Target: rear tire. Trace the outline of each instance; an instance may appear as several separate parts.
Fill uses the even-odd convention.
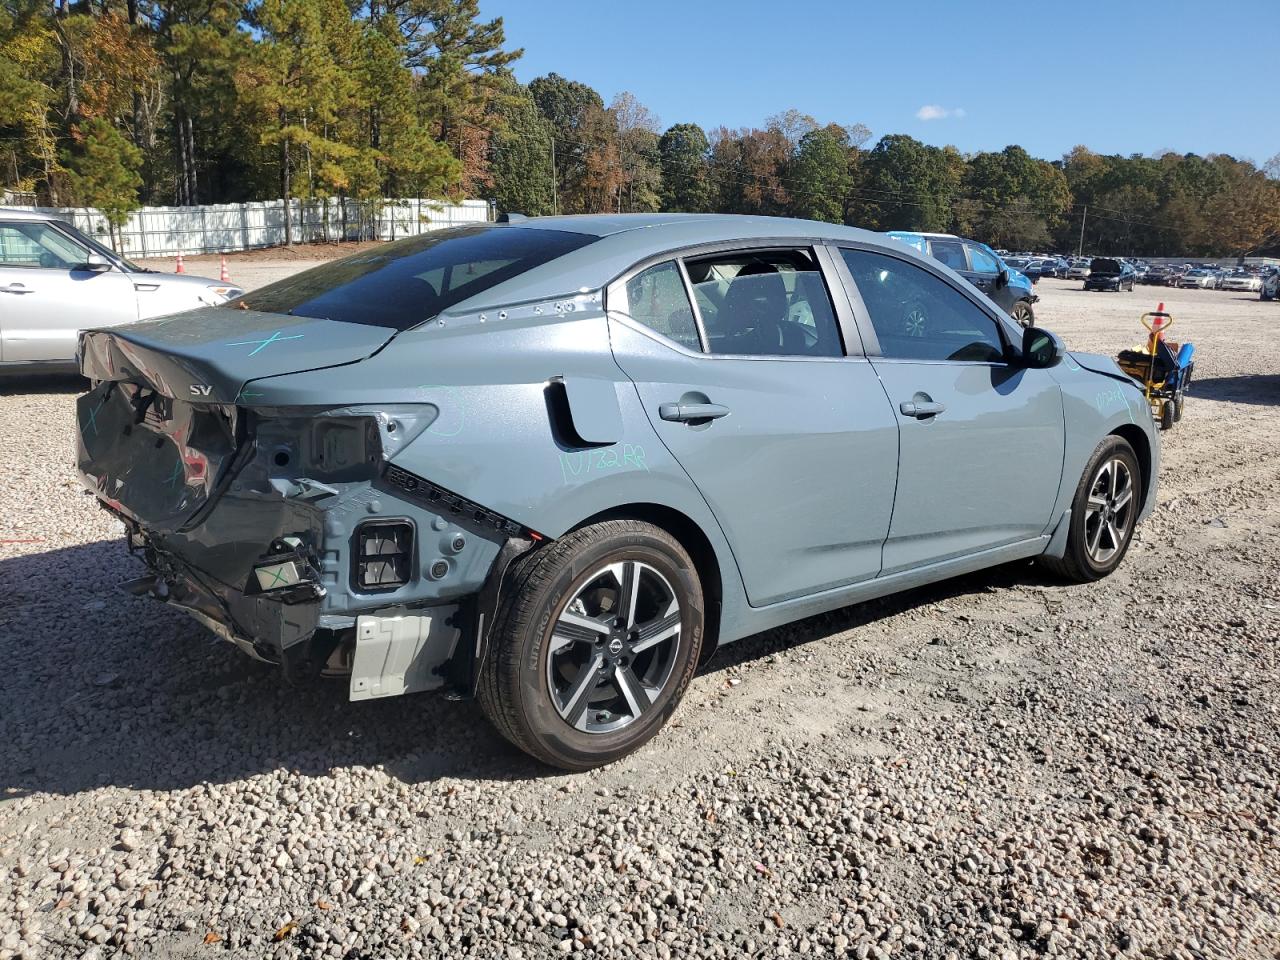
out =
[[[1086,466],[1072,502],[1070,524],[1065,552],[1062,558],[1040,557],[1042,564],[1064,579],[1079,583],[1093,582],[1107,576],[1120,564],[1131,542],[1143,487],[1138,460],[1130,444],[1122,438],[1110,435],[1099,445]]]
[[[604,765],[635,751],[655,735],[675,710],[697,666],[703,631],[703,594],[693,562],[675,538],[655,526],[632,520],[613,520],[581,528],[527,557],[509,576],[478,686],[479,706],[500,733],[514,745],[547,764],[576,772]]]

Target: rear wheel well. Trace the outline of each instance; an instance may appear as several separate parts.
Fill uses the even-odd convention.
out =
[[[1151,451],[1149,439],[1143,430],[1135,424],[1124,424],[1112,431],[1111,435],[1118,436],[1127,441],[1133,449],[1137,457],[1142,474],[1143,480],[1139,493],[1140,499],[1140,510],[1145,508],[1147,492],[1150,488],[1152,461]]]
[[[704,639],[700,661],[705,663],[714,652],[718,644],[723,594],[722,578],[716,554],[709,540],[697,523],[684,514],[672,508],[657,504],[639,503],[612,508],[583,520],[575,529],[608,520],[631,519],[649,523],[665,531],[676,538],[692,559],[704,593],[705,609]]]

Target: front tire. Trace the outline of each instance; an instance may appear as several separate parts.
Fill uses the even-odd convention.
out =
[[[1030,305],[1025,301],[1018,301],[1014,306],[1010,316],[1022,327],[1027,328],[1034,325],[1034,314]]]
[[[1139,509],[1142,481],[1139,463],[1130,443],[1112,434],[1100,444],[1088,462],[1072,502],[1070,525],[1065,552],[1062,558],[1042,557],[1040,562],[1063,578],[1079,583],[1093,582],[1107,576],[1120,564],[1131,542]]]
[[[654,736],[675,710],[697,666],[703,631],[703,592],[693,563],[681,545],[662,529],[634,520],[613,520],[580,528],[523,560],[509,578],[506,597],[495,620],[491,648],[481,671],[478,695],[481,710],[507,740],[539,760],[563,769],[581,772],[627,756]]]

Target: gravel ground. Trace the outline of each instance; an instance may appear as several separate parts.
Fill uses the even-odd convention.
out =
[[[1162,295],[1199,351],[1199,380],[1183,421],[1166,439],[1158,507],[1117,574],[1093,586],[1063,586],[1026,564],[1012,565],[764,633],[726,649],[694,682],[673,724],[640,754],[589,775],[552,774],[513,750],[485,725],[474,704],[430,696],[352,705],[341,686],[293,690],[182,615],[113,590],[139,566],[123,552],[118,527],[79,490],[70,468],[75,383],[10,383],[0,398],[0,680],[0,957],[256,957],[736,957],[740,956],[1273,958],[1280,955],[1280,670],[1280,466],[1278,305],[1207,290],[1085,294],[1073,283],[1042,281],[1038,316],[1078,348],[1110,353],[1139,340],[1138,314]]]

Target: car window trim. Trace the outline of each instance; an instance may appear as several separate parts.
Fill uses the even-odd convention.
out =
[[[861,338],[849,335],[859,333],[857,326],[846,326],[854,321],[850,308],[837,293],[835,281],[839,276],[838,256],[824,261],[819,249],[831,245],[831,238],[806,236],[802,237],[769,237],[711,241],[674,248],[640,259],[604,285],[604,309],[629,322],[627,326],[645,333],[689,356],[710,359],[781,361],[840,361],[866,358]],[[761,354],[733,354],[711,353],[707,347],[702,319],[691,284],[686,288],[704,346],[701,352],[691,351],[630,317],[613,305],[619,301],[626,302],[625,286],[628,281],[645,270],[670,260],[678,261],[683,275],[688,275],[683,261],[727,253],[781,251],[804,249],[812,251],[835,315],[842,352],[835,356],[816,356]]]
[[[993,321],[1004,346],[1006,359],[1012,355],[1014,343],[1002,317],[962,287],[957,285],[940,269],[935,269],[934,263],[941,269],[941,264],[924,257],[918,259],[901,255],[898,251],[859,241],[839,240],[828,243],[836,249],[834,259],[836,267],[849,289],[849,298],[854,307],[854,313],[868,358],[877,362],[934,363],[954,365],[972,365],[998,367],[1010,367],[1010,360],[986,361],[917,360],[885,356],[871,322],[869,312],[853,277],[839,252],[842,248],[883,255],[926,270],[966,298],[981,312]]]
[[[709,340],[701,313],[686,266],[682,258],[677,257],[673,259],[682,282],[692,312],[699,341],[700,353],[710,355]]]
[[[634,331],[650,337],[660,343],[690,357],[704,357],[705,339],[698,313],[682,265],[676,257],[665,256],[655,261],[650,261],[640,269],[622,276],[605,287],[603,309],[607,317],[615,318]],[[673,264],[681,277],[687,299],[689,299],[699,339],[700,350],[693,350],[637,319],[630,314],[631,304],[625,288],[630,281],[650,269],[669,264]],[[625,311],[618,306],[618,300],[626,304]]]

